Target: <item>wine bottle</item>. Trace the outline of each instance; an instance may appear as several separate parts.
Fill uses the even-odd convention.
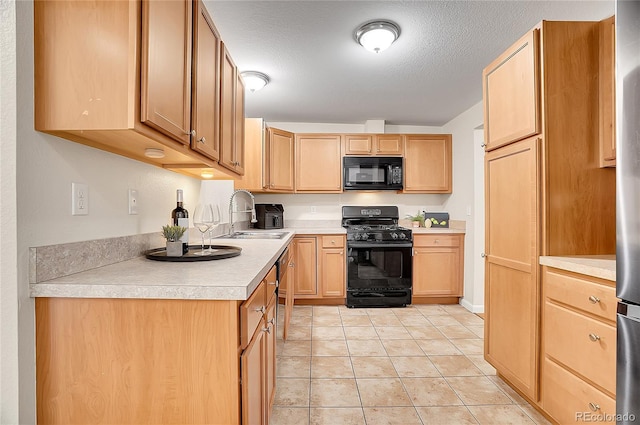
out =
[[[183,254],[188,254],[188,245],[189,241],[188,232],[189,227],[188,212],[183,206],[183,192],[180,188],[177,191],[177,204],[176,208],[171,211],[171,217],[173,225],[178,225],[187,228],[187,230],[180,239],[182,243],[183,250]]]

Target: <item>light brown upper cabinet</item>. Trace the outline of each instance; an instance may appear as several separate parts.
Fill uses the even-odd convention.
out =
[[[192,128],[194,132],[191,142],[191,148],[215,160],[219,160],[219,125],[220,103],[220,68],[221,44],[220,37],[203,3],[199,2],[194,14],[193,63],[193,85]]]
[[[265,126],[264,121],[260,118],[245,118],[245,174],[234,182],[235,189],[244,189],[254,192],[267,192],[290,193],[294,192],[294,134],[280,129]]]
[[[599,63],[600,67],[599,78],[599,125],[600,167],[610,167],[616,165],[615,126],[615,17],[613,16],[600,22],[600,39],[599,50],[600,58]]]
[[[405,135],[404,182],[404,193],[452,193],[452,138],[450,134],[441,134],[439,135]]]
[[[342,191],[342,169],[341,146],[341,136],[334,134],[295,134],[295,153],[296,157],[295,168],[295,192],[338,193]]]
[[[221,110],[220,117],[220,164],[240,175],[244,175],[244,86],[235,64],[224,44],[222,42],[220,74],[221,72],[220,106]]]
[[[534,29],[520,39],[488,66],[484,69],[483,76],[485,142],[487,151],[512,142],[523,139],[540,132],[540,94],[539,55],[539,29]],[[509,97],[503,94],[509,92]]]
[[[216,160],[216,128],[219,118],[216,114],[218,69],[215,49],[219,38],[201,3],[188,0],[115,1],[111,2],[41,1],[34,2],[35,126],[36,130],[199,178],[202,168],[223,169]],[[145,156],[146,149],[162,150],[162,158]],[[103,40],[109,40],[107,50]]]
[[[401,156],[404,151],[404,136],[400,134],[377,134],[372,135],[364,134],[348,134],[344,136],[344,155],[373,155],[396,156]]]
[[[267,164],[266,183],[268,191],[289,192],[293,192],[294,188],[294,134],[280,129],[268,127],[266,133],[266,142]]]

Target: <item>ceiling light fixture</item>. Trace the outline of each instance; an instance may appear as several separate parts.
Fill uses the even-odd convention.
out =
[[[400,27],[393,22],[384,20],[374,20],[366,23],[357,28],[354,35],[357,42],[367,50],[378,53],[386,49],[400,37]]]
[[[258,91],[268,84],[270,80],[266,74],[260,72],[254,71],[245,71],[240,74],[242,77],[246,88],[252,92]]]

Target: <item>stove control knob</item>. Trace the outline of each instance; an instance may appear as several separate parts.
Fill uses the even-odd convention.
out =
[[[359,233],[355,233],[353,236],[353,237],[355,240],[359,240],[360,239],[360,235]]]
[[[361,239],[363,240],[367,240],[369,238],[369,234],[365,232],[366,233],[362,233],[361,235]]]
[[[407,235],[406,237],[406,234],[402,233],[399,235],[400,239],[406,239]]]
[[[398,239],[398,237],[399,237],[397,233],[394,232],[392,233],[391,234],[392,239]]]

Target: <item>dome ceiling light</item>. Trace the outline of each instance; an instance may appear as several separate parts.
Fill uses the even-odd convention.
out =
[[[268,84],[270,80],[266,74],[260,72],[254,71],[245,71],[240,73],[243,79],[246,88],[252,92],[258,91]]]
[[[400,27],[393,22],[384,20],[374,20],[366,23],[357,28],[354,35],[357,42],[367,50],[378,53],[386,49],[400,37]]]

